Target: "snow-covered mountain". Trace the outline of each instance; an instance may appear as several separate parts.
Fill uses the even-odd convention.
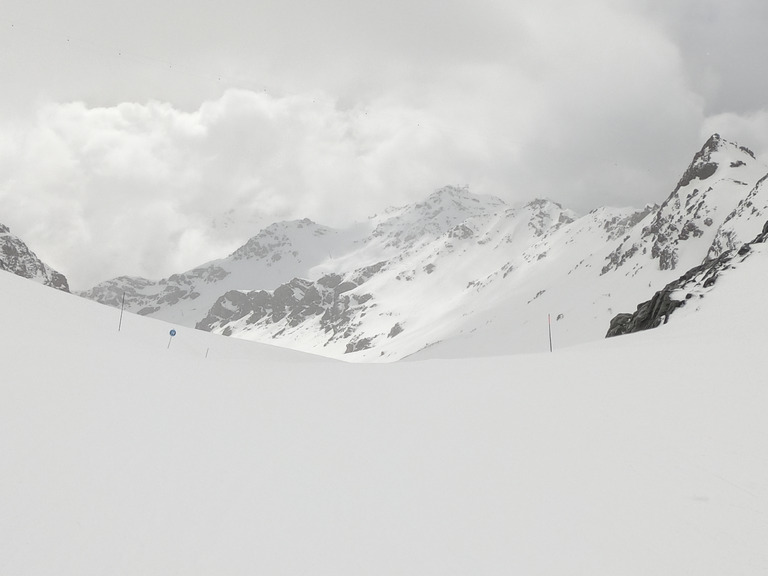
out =
[[[10,232],[7,226],[0,224],[0,270],[4,270],[25,278],[31,279],[44,285],[68,292],[69,288],[66,277],[43,262],[37,256],[22,240]]]
[[[156,281],[138,277],[120,277],[106,281],[78,294],[89,299],[119,308],[125,296],[125,310],[192,327],[202,319],[220,296],[228,291],[237,289],[272,288],[295,277],[307,277],[318,263],[327,259],[339,245],[347,246],[355,241],[356,229],[340,231],[304,219],[271,224],[227,257],[209,262],[191,270]]]
[[[355,249],[316,268],[322,275],[315,281],[296,279],[271,291],[230,292],[220,300],[198,327],[261,341],[274,341],[297,349],[360,360],[397,359],[449,334],[470,308],[482,305],[486,288],[514,272],[517,267],[531,264],[546,258],[546,242],[540,242],[574,220],[574,214],[553,202],[538,200],[517,208],[510,207],[498,198],[472,195],[466,188],[446,187],[434,193],[423,202],[392,210],[370,219],[371,233]]]
[[[131,310],[210,331],[353,361],[393,361],[416,353],[419,358],[548,350],[550,337],[558,347],[601,338],[616,313],[633,307],[692,267],[740,245],[759,231],[768,208],[764,177],[768,171],[749,150],[714,134],[694,157],[674,189],[662,203],[641,208],[600,208],[580,216],[552,201],[541,199],[514,207],[495,197],[471,194],[467,188],[446,187],[433,193],[425,201],[384,211],[353,230],[337,231],[306,221],[272,225],[227,258],[156,283],[144,280],[116,279],[87,292],[88,297],[117,306],[123,290]]]
[[[551,238],[555,246],[550,252],[559,256],[539,270],[491,310],[471,320],[458,338],[451,338],[417,354],[417,358],[465,356],[464,350],[482,350],[488,355],[517,351],[543,350],[549,346],[549,329],[547,318],[551,313],[551,333],[556,348],[603,337],[613,317],[619,312],[631,309],[680,276],[682,272],[717,254],[717,243],[727,230],[734,230],[730,247],[737,248],[763,226],[750,210],[736,210],[750,200],[753,204],[766,201],[760,193],[767,167],[756,161],[750,150],[713,135],[695,156],[675,188],[660,206],[647,206],[644,210],[613,218],[610,210],[600,209],[578,219],[560,232],[561,238]],[[626,223],[623,232],[607,233],[619,220]],[[537,298],[524,302],[519,293],[527,287],[528,294],[535,293]],[[604,229],[602,238],[595,233]]]

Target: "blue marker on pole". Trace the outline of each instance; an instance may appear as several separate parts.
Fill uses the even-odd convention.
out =
[[[168,350],[170,347],[170,345],[173,338],[176,334],[176,330],[175,329],[171,329],[170,331],[170,335],[169,342],[167,348]]]

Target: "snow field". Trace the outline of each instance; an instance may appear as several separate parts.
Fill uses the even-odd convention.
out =
[[[119,334],[115,310],[0,273],[2,376],[0,385],[0,574],[388,574],[627,574],[765,574],[768,569],[768,477],[764,335],[756,322],[745,326],[745,316],[766,311],[747,301],[766,274],[759,258],[747,260],[739,271],[753,280],[744,285],[723,278],[723,298],[740,294],[743,304],[724,310],[722,301],[656,331],[543,354],[374,365],[348,364],[181,328],[168,349],[168,323],[126,314]]]

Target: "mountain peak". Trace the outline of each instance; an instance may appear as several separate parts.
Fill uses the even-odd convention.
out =
[[[563,206],[559,203],[549,199],[543,198],[537,198],[525,204],[526,208],[536,209],[541,210],[549,207],[553,207],[557,209],[562,210]]]
[[[724,139],[718,133],[714,133],[704,144],[699,154],[708,158],[715,152],[729,149],[738,155],[745,154],[755,160],[755,155],[750,149],[735,142]]]
[[[295,250],[294,244],[305,242],[313,238],[330,234],[335,232],[331,229],[307,218],[294,220],[276,222],[263,229],[230,255],[234,260],[271,257],[275,258],[275,250],[282,249],[292,254]]]
[[[262,233],[269,231],[273,232],[278,231],[296,229],[301,229],[308,226],[318,226],[318,224],[309,218],[302,218],[304,219],[284,220],[273,223],[259,231]]]
[[[457,206],[501,205],[505,203],[499,198],[491,195],[477,194],[470,191],[469,186],[458,186],[448,185],[437,190],[431,194],[421,203],[415,206],[423,205],[432,206],[442,205],[451,203]]]
[[[610,263],[604,267],[604,271],[638,254],[650,254],[652,260],[657,260],[659,270],[673,270],[679,267],[690,268],[701,261],[702,246],[713,246],[709,254],[718,253],[722,246],[732,247],[733,239],[728,234],[719,232],[719,228],[745,197],[745,193],[754,188],[755,183],[765,172],[766,167],[754,159],[754,155],[749,149],[724,139],[718,134],[713,134],[696,154],[673,191],[656,211],[651,222],[643,227],[636,241],[617,248],[608,258]]]
[[[469,190],[469,186],[461,186],[447,185],[438,189],[427,198],[427,201],[432,201],[442,199],[448,199],[469,198],[474,196]]]
[[[745,165],[755,160],[754,153],[747,148],[722,138],[719,134],[714,133],[705,143],[699,152],[695,154],[691,163],[677,184],[676,191],[686,186],[696,179],[703,181],[713,176],[724,163],[730,163],[730,168],[737,168]]]
[[[702,148],[701,152],[703,153],[706,151],[716,151],[721,145],[724,141],[718,133],[713,133],[705,143]]]

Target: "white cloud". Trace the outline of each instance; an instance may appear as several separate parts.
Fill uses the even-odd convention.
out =
[[[225,254],[259,229],[244,229],[251,222],[308,216],[337,225],[366,217],[371,209],[405,201],[415,193],[421,195],[458,175],[449,163],[471,152],[461,141],[445,140],[434,113],[375,103],[365,108],[339,109],[333,99],[320,93],[280,98],[244,91],[228,91],[218,100],[204,103],[197,111],[188,114],[163,103],[123,104],[109,108],[88,109],[83,103],[51,104],[41,110],[34,127],[26,133],[21,146],[5,160],[0,195],[4,208],[3,217],[34,245],[45,246],[45,257],[70,276],[73,284],[82,286],[119,274],[164,275]],[[231,221],[227,229],[213,229],[212,220]]]
[[[0,221],[9,225],[80,288],[121,273],[161,277],[228,253],[270,220],[306,216],[331,224],[341,224],[395,204],[419,199],[443,184],[469,184],[474,191],[520,200],[546,195],[582,212],[600,204],[642,204],[663,199],[707,134],[716,129],[750,147],[763,147],[762,132],[747,127],[758,117],[720,115],[705,121],[706,98],[691,87],[690,52],[676,35],[683,14],[654,2],[591,0],[577,3],[548,0],[366,3],[338,0],[321,5],[293,2],[190,4],[177,31],[178,12],[160,4],[148,20],[139,4],[119,8],[119,28],[72,17],[85,10],[36,11],[34,18],[52,18],[30,28],[33,2],[18,6],[20,29],[49,31],[44,44],[34,35],[0,37],[0,46],[39,57],[40,66],[22,66],[12,59],[0,61],[12,101],[50,96],[30,123],[4,121],[0,145]],[[65,22],[76,41],[54,56],[46,51],[62,42],[54,20]],[[249,89],[222,89],[219,72]],[[87,0],[72,0],[82,9]]]

